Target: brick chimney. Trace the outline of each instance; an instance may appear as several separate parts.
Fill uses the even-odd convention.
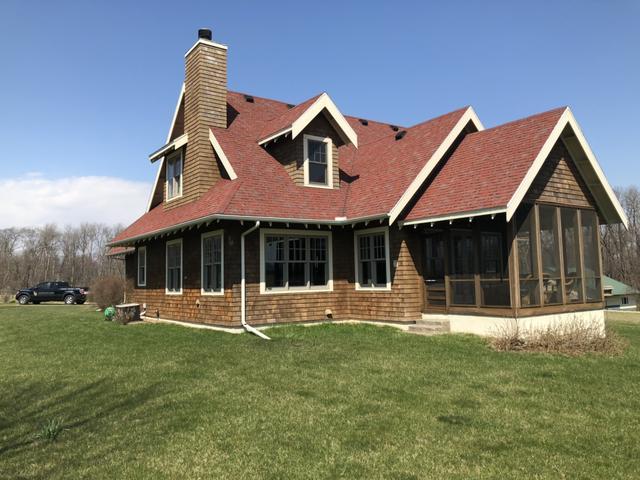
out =
[[[204,193],[221,177],[209,138],[209,127],[227,128],[227,46],[213,42],[211,30],[201,28],[198,32],[198,40],[185,56],[184,130],[188,135],[188,141],[184,163],[183,199],[176,200],[176,205],[197,199]]]

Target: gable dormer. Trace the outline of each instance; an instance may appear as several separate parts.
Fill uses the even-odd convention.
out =
[[[258,142],[269,153],[282,164],[296,185],[313,188],[339,188],[339,174],[340,168],[339,147],[350,143],[357,148],[357,135],[353,130],[327,94],[324,93],[292,108],[283,115],[269,121],[264,127]]]

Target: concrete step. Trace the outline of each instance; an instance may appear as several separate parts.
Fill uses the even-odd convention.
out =
[[[409,333],[423,335],[434,335],[448,333],[450,330],[448,326],[438,325],[430,325],[417,324],[409,326],[407,332]]]
[[[422,326],[439,327],[448,330],[450,329],[450,323],[447,319],[447,321],[421,320],[417,320],[415,325]]]

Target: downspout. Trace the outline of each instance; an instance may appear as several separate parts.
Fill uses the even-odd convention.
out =
[[[246,331],[254,334],[266,340],[270,340],[270,338],[263,333],[246,323],[246,287],[245,256],[245,237],[260,226],[260,221],[256,221],[256,224],[241,234],[241,322],[242,326]]]

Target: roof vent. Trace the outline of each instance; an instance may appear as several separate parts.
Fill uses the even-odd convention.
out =
[[[402,139],[406,134],[407,133],[406,130],[404,130],[399,132],[395,135],[395,139],[396,141]]]
[[[289,104],[291,103],[287,104],[287,107],[290,109],[296,106],[293,104]]]
[[[199,39],[203,39],[211,41],[212,39],[212,31],[209,29],[199,29],[198,32],[198,37]]]
[[[399,127],[394,125],[390,125],[390,127],[393,131],[397,132],[399,129]]]
[[[250,95],[244,95],[244,98],[246,102],[250,103],[254,103],[254,97]]]
[[[359,121],[363,126],[367,126],[368,124],[368,120],[364,119],[359,119]]]

